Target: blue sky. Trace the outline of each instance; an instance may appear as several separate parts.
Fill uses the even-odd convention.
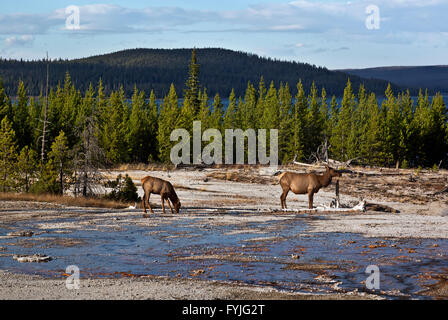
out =
[[[158,1],[126,0],[69,1],[63,0],[18,0],[0,2],[0,56],[6,58],[36,59],[44,57],[47,50],[52,58],[76,58],[111,52],[129,48],[164,48],[219,47],[250,52],[279,59],[306,62],[332,69],[341,68],[355,68],[394,65],[427,65],[448,64],[448,25],[446,21],[448,9],[448,0],[295,0],[291,1],[269,0],[265,1],[241,0],[220,1],[192,0],[188,1],[172,0]],[[71,5],[79,6],[80,30],[71,30],[66,28],[66,8]],[[378,19],[378,28],[368,29],[365,22]],[[372,11],[366,10],[372,4],[378,9],[379,16],[372,17]]]

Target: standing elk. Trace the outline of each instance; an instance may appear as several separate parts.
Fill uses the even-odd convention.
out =
[[[171,183],[162,179],[154,177],[148,176],[141,180],[144,193],[142,200],[144,213],[146,214],[146,205],[148,206],[152,215],[154,213],[150,205],[149,200],[151,193],[155,194],[159,194],[161,196],[162,210],[165,215],[165,207],[164,203],[166,200],[170,208],[172,214],[174,213],[171,204],[172,203],[174,207],[175,212],[179,213],[181,203]]]
[[[282,209],[287,209],[286,202],[286,198],[290,190],[296,194],[308,194],[309,205],[309,209],[313,209],[313,198],[314,194],[318,192],[320,188],[324,188],[328,186],[332,181],[332,177],[340,177],[342,174],[338,171],[325,165],[326,171],[321,175],[313,173],[302,173],[284,172],[279,175],[279,181],[282,188],[283,192],[280,198],[281,202]]]

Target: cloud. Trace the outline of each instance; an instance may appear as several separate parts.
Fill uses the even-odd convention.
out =
[[[31,45],[34,40],[34,37],[31,35],[24,35],[17,37],[18,36],[7,37],[4,42],[5,42],[6,47],[25,46]]]
[[[355,2],[298,0],[287,3],[269,3],[253,5],[241,10],[207,10],[187,9],[179,7],[161,7],[131,8],[108,4],[97,4],[80,6],[80,31],[69,30],[81,34],[161,32],[165,31],[188,32],[248,32],[311,33],[331,33],[351,35],[378,36],[392,33],[419,32],[448,32],[448,25],[444,22],[448,6],[448,1],[436,0],[363,0]],[[32,35],[65,32],[65,23],[67,16],[64,7],[45,14],[14,14],[0,15],[0,34],[13,35]],[[380,30],[366,30],[365,21],[367,16],[366,9],[372,3],[380,8],[381,24]]]

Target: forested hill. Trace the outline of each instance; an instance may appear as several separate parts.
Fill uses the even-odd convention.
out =
[[[432,91],[439,91],[443,93],[448,93],[448,66],[439,65],[441,66],[407,66],[385,67],[381,67],[361,69],[351,69],[341,70],[339,71],[366,78],[370,78],[381,79],[392,82],[400,86],[418,88],[426,88]]]
[[[58,83],[62,83],[68,70],[75,86],[83,92],[87,89],[90,83],[96,85],[101,77],[107,94],[123,85],[127,96],[131,96],[135,85],[148,93],[153,89],[158,97],[167,94],[171,83],[177,88],[183,88],[188,74],[188,65],[191,58],[191,49],[131,49],[108,54],[73,60],[55,60],[50,62],[50,86],[55,87]],[[243,95],[249,80],[252,84],[257,85],[262,75],[268,85],[272,79],[277,87],[280,82],[287,83],[294,89],[300,78],[307,91],[314,80],[318,88],[325,87],[328,95],[341,96],[349,76],[355,89],[363,82],[368,91],[372,91],[379,95],[383,95],[387,87],[387,81],[371,79],[367,80],[356,76],[308,64],[296,62],[289,62],[265,58],[252,54],[224,49],[212,48],[197,49],[197,56],[200,67],[200,84],[207,89],[210,96],[216,93],[227,97],[233,87],[237,95]],[[44,60],[36,61],[10,60],[0,59],[0,76],[9,95],[16,96],[19,78],[23,80],[29,94],[36,96],[44,92],[45,84],[46,64]],[[394,91],[401,90],[398,86],[392,85]]]

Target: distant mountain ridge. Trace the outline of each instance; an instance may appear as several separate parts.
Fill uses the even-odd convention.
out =
[[[341,96],[349,77],[356,91],[362,82],[368,91],[372,91],[379,95],[383,95],[388,83],[383,80],[368,80],[338,71],[331,71],[326,68],[304,63],[283,61],[259,56],[254,54],[217,48],[203,48],[197,49],[197,56],[200,67],[200,81],[202,86],[207,88],[209,96],[219,93],[223,97],[228,96],[233,87],[236,92],[237,96],[243,96],[249,80],[256,88],[262,75],[268,88],[272,79],[278,88],[280,82],[288,83],[292,93],[295,94],[297,82],[301,79],[306,91],[310,88],[313,81],[319,89],[324,86],[328,96],[334,95]],[[117,90],[122,84],[127,96],[131,96],[135,85],[148,94],[153,88],[158,98],[168,93],[171,82],[175,85],[178,95],[182,96],[192,49],[129,49],[112,53],[73,60],[53,60],[50,65],[50,85],[54,88],[59,83],[63,83],[66,71],[70,73],[72,81],[81,92],[86,91],[91,82],[95,87],[101,77],[106,91]],[[3,80],[7,93],[12,96],[16,95],[18,79],[22,79],[25,83],[28,93],[32,95],[39,95],[45,87],[45,60],[29,61],[0,59],[0,76]],[[393,89],[397,91],[403,89],[393,84]]]
[[[362,77],[368,79],[380,79],[390,81],[400,86],[419,89],[421,88],[428,89],[433,92],[437,92],[448,93],[448,65],[437,65],[433,66],[401,66],[381,67],[358,69],[346,69],[334,70]]]

